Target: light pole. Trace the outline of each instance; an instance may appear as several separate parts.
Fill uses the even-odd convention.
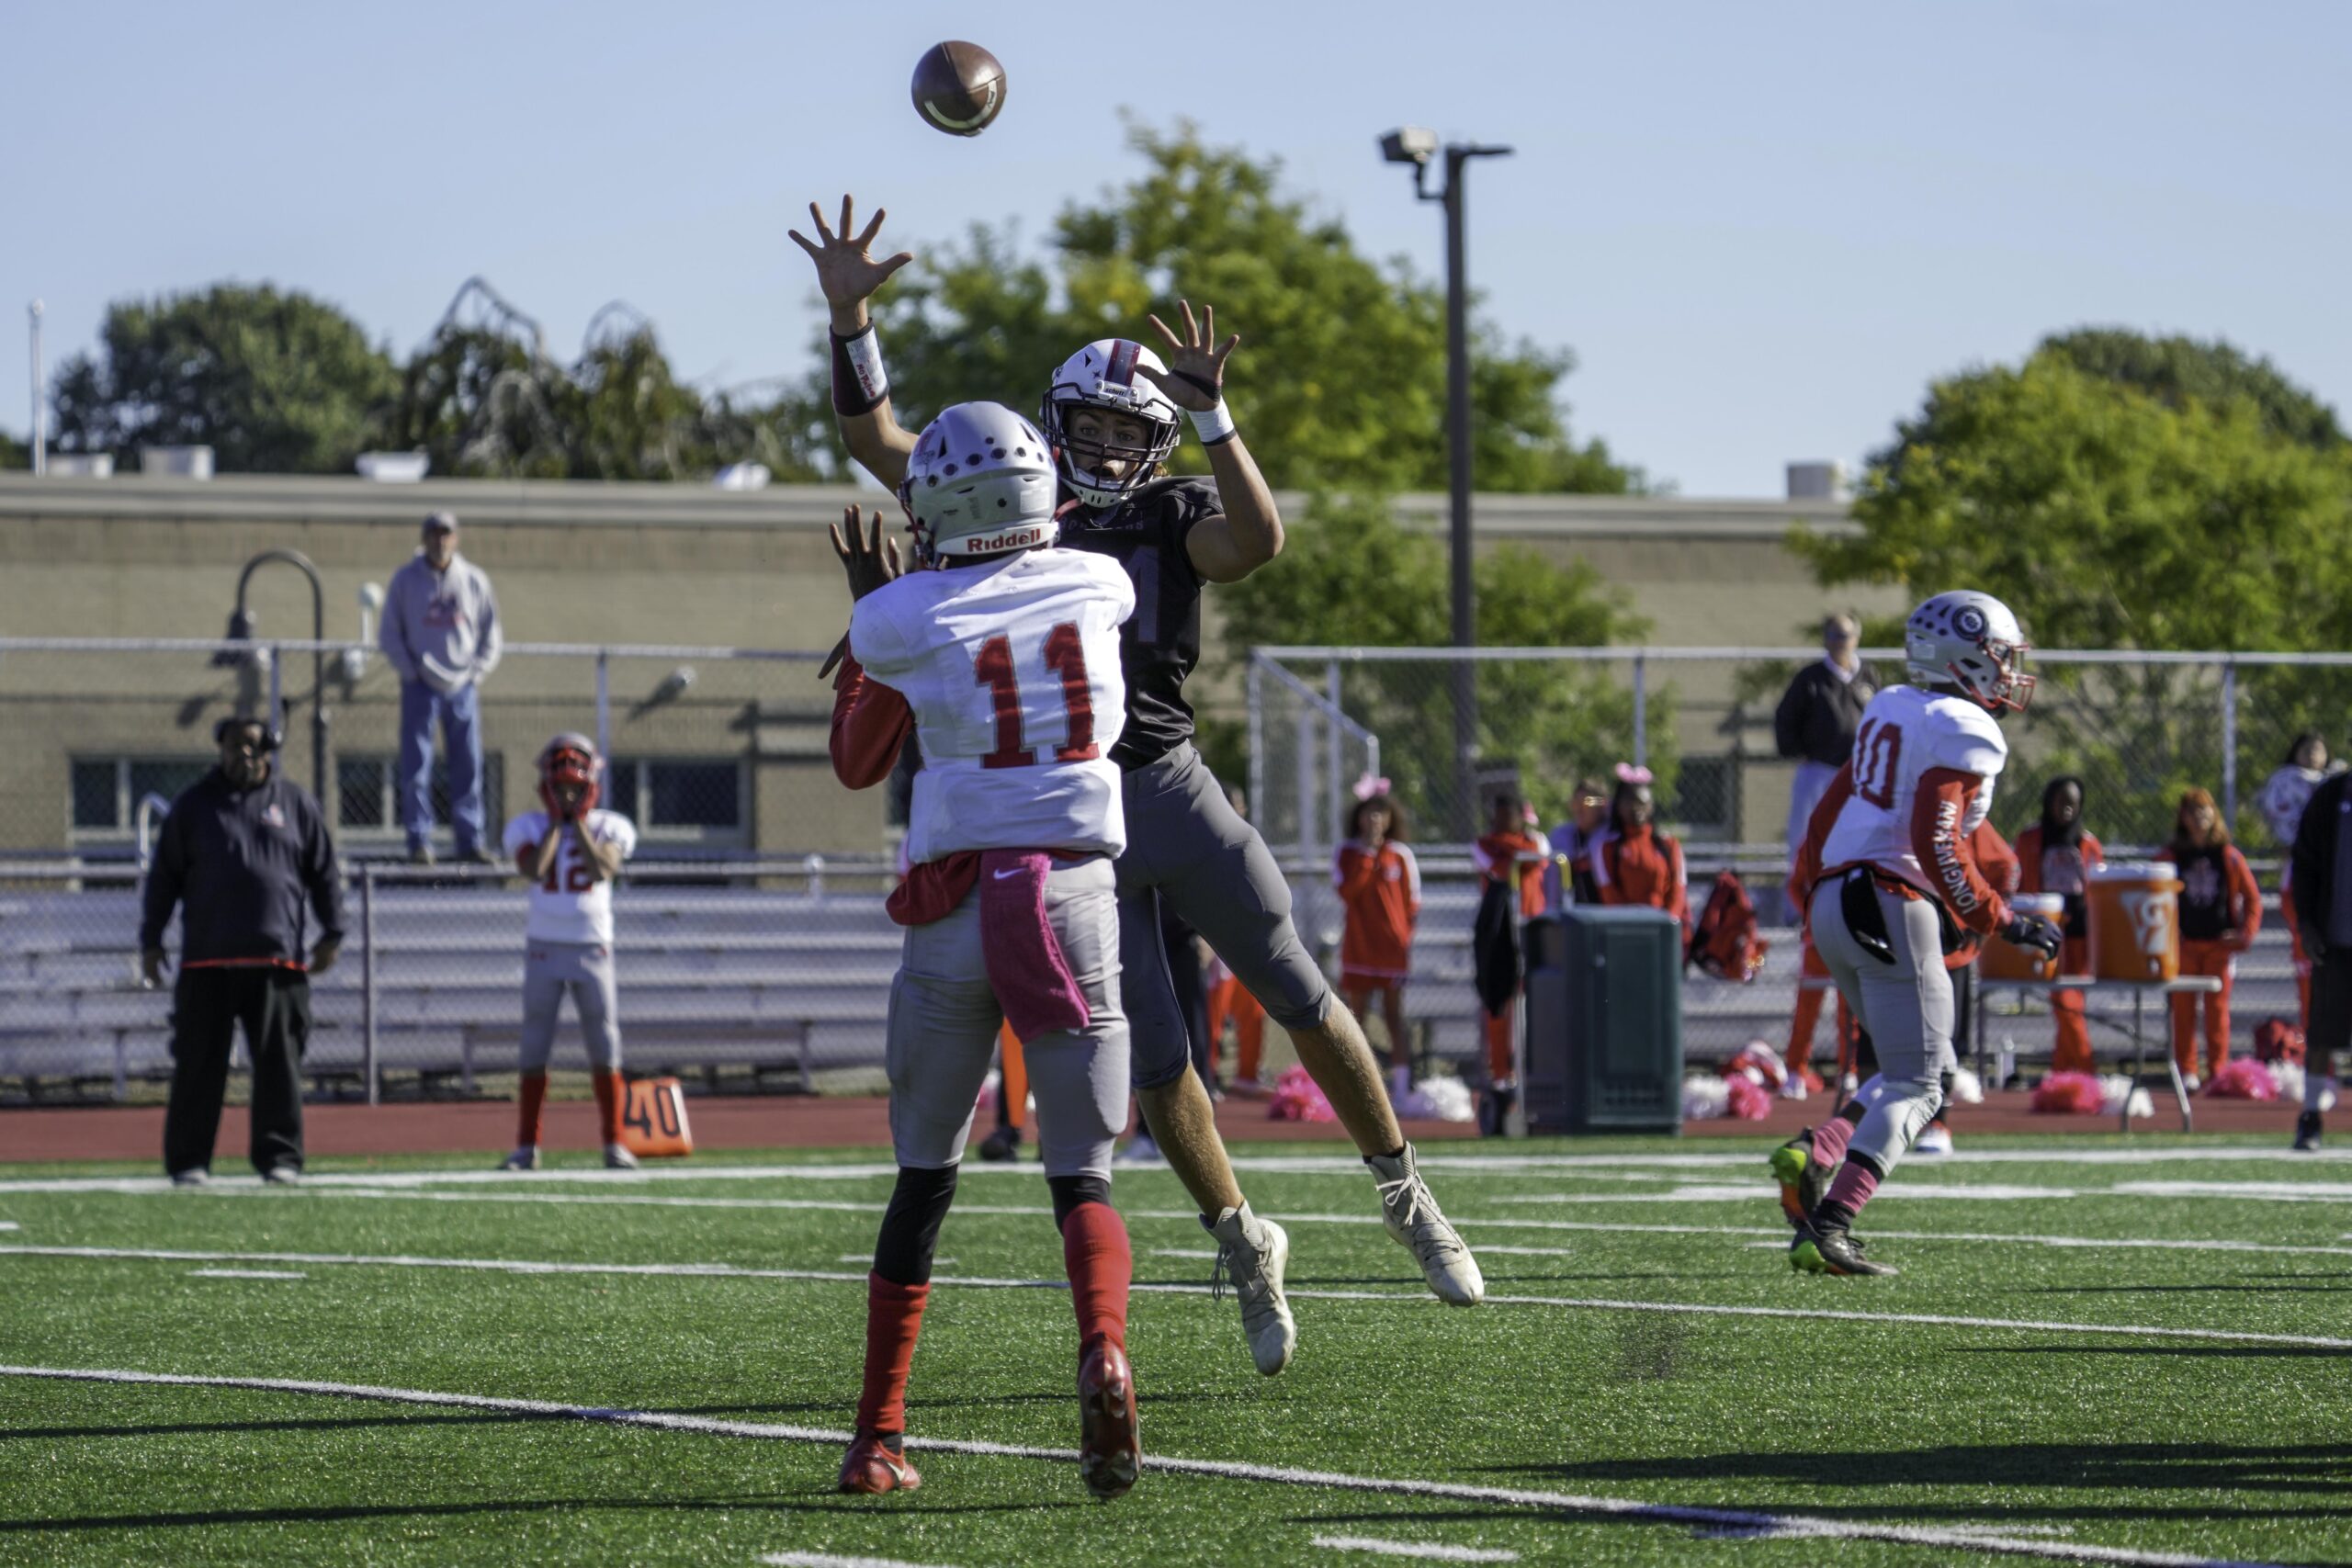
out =
[[[47,433],[43,361],[42,325],[45,308],[42,300],[36,299],[28,306],[30,348],[31,434],[31,472],[37,476],[45,474]]]
[[[246,606],[247,588],[258,568],[274,561],[286,561],[304,573],[311,586],[314,609],[312,719],[314,795],[334,822],[335,810],[326,791],[329,725],[324,649],[324,615],[322,584],[316,568],[303,553],[288,548],[273,548],[258,553],[244,565],[238,581],[236,603],[226,634],[230,640],[251,641],[255,624]],[[272,728],[283,730],[284,716],[282,700],[271,716]],[[225,651],[215,656],[215,662],[236,662],[238,656]]]
[[[1476,645],[1471,508],[1474,477],[1471,427],[1469,347],[1466,313],[1465,167],[1471,158],[1510,156],[1511,148],[1471,143],[1440,143],[1435,131],[1407,126],[1383,136],[1381,145],[1386,162],[1412,164],[1417,198],[1443,204],[1446,225],[1447,269],[1447,432],[1449,450],[1451,625],[1453,647],[1466,649]],[[1475,818],[1476,727],[1475,665],[1466,658],[1455,660],[1453,672],[1455,764],[1452,829],[1465,840],[1479,831]],[[1442,152],[1445,171],[1445,187],[1433,194],[1425,187],[1429,164]]]

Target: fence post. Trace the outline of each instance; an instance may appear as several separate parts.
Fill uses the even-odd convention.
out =
[[[1637,652],[1633,659],[1632,680],[1634,706],[1633,722],[1633,764],[1640,768],[1647,765],[1646,686],[1646,662],[1645,655]]]
[[[1250,753],[1248,763],[1250,804],[1260,823],[1266,823],[1267,798],[1265,791],[1265,739],[1263,718],[1263,653],[1252,649],[1246,677],[1249,745]]]
[[[2222,821],[2226,829],[2234,833],[2237,811],[2237,729],[2238,726],[2237,668],[2234,659],[2225,659],[2222,667]]]
[[[1327,717],[1329,784],[1323,794],[1325,840],[1336,844],[1339,839],[1344,790],[1348,787],[1344,775],[1342,710],[1340,705],[1342,687],[1339,662],[1329,661],[1325,670],[1325,691],[1329,708]]]
[[[379,1104],[379,1085],[377,1025],[376,932],[374,918],[375,870],[371,864],[362,863],[360,886],[363,1066],[366,1103],[371,1106]]]
[[[279,649],[273,643],[268,651],[270,672],[269,687],[270,696],[269,723],[272,729],[283,735],[285,728],[285,713],[282,693],[282,660]]]
[[[595,682],[596,740],[600,759],[609,759],[611,752],[610,731],[609,651],[600,647],[596,656]],[[610,764],[607,760],[604,765],[608,769]],[[639,808],[641,814],[643,808],[641,803]]]
[[[807,878],[807,894],[813,898],[821,898],[825,892],[825,882],[826,860],[822,854],[811,852],[805,857],[804,869]]]

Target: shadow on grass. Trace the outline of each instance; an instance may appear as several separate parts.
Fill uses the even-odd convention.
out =
[[[455,1517],[599,1510],[666,1513],[703,1511],[823,1515],[866,1505],[865,1498],[830,1494],[820,1499],[766,1496],[681,1499],[673,1497],[575,1497],[445,1503],[380,1504],[121,1514],[59,1518],[0,1519],[0,1535],[285,1524],[315,1524],[381,1519]],[[906,1501],[893,1497],[891,1513],[939,1516],[1025,1513],[1043,1507],[1091,1507],[1085,1501],[953,1505]]]

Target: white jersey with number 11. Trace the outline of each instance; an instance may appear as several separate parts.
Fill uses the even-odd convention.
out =
[[[910,572],[859,600],[852,616],[850,648],[868,676],[905,695],[915,719],[924,766],[915,774],[907,854],[917,864],[966,850],[1022,849],[1118,854],[1125,848],[1119,769],[1106,758],[1125,725],[1125,694],[1117,633],[1136,604],[1126,572],[1107,557],[1045,547],[1003,560]]]
[[[1926,775],[1942,769],[1984,779],[1957,829],[1962,839],[1973,830],[1990,809],[1995,780],[2007,761],[2007,742],[1993,715],[1971,700],[1906,685],[1885,688],[1869,703],[1857,731],[1850,762],[1853,786],[1823,845],[1821,864],[1825,870],[1864,864],[1879,867],[1932,896],[1942,896],[1915,851],[1914,823]]]

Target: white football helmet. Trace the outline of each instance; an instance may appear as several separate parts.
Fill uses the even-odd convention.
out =
[[[971,401],[944,409],[920,434],[899,491],[922,550],[931,556],[982,557],[1053,544],[1057,538],[1056,471],[1049,446],[1030,423],[1001,404]]]
[[[2030,647],[2013,613],[2000,600],[1975,591],[1953,591],[1936,595],[1917,607],[1906,621],[1906,670],[1911,684],[1928,689],[1954,689],[1995,713],[2021,710],[2029,704],[2037,679],[2021,668]]]
[[[1038,423],[1053,444],[1063,479],[1091,508],[1108,508],[1154,479],[1177,445],[1181,432],[1180,410],[1155,383],[1135,376],[1138,365],[1163,377],[1168,373],[1164,362],[1150,349],[1132,340],[1106,339],[1091,344],[1058,367],[1040,406]],[[1147,425],[1149,434],[1142,446],[1074,444],[1066,425],[1069,412],[1084,406],[1135,418]],[[1116,477],[1102,474],[1099,466],[1107,460],[1125,460],[1127,471]]]

